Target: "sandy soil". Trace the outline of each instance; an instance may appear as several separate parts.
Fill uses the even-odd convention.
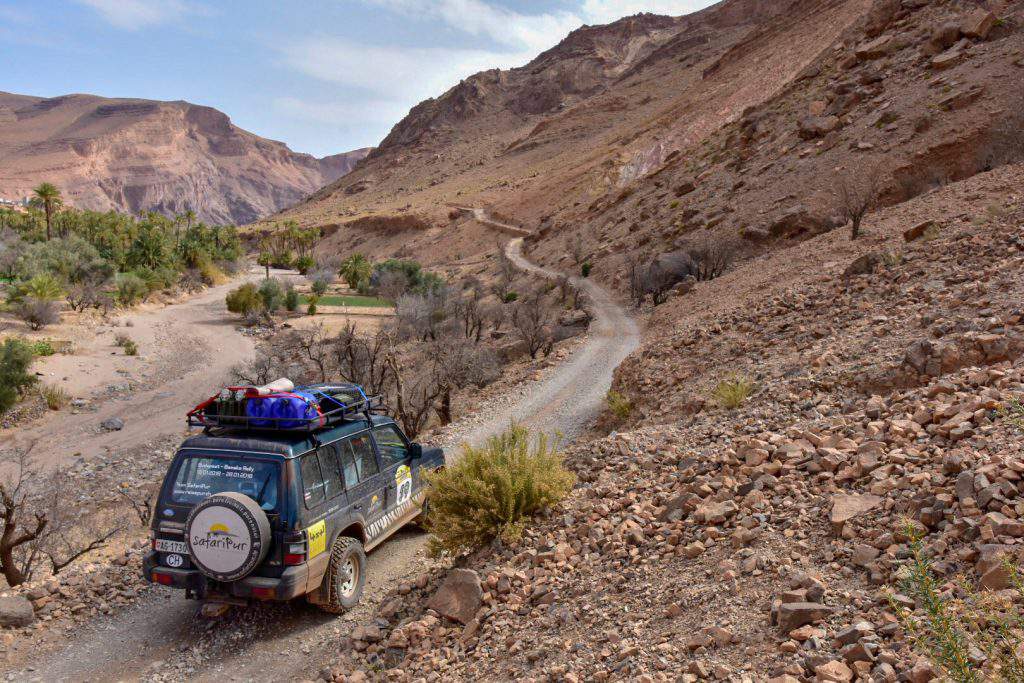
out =
[[[29,658],[29,666],[14,675],[17,680],[61,681],[135,680],[139,679],[225,681],[289,680],[315,677],[318,670],[334,661],[338,637],[370,617],[385,592],[429,568],[424,535],[411,530],[401,532],[370,554],[366,592],[358,609],[333,619],[301,601],[231,610],[222,620],[213,622],[196,617],[198,606],[178,593],[154,589],[132,607],[110,617],[96,620],[87,628],[69,635],[66,645]],[[445,432],[444,445],[449,448],[463,442],[477,443],[517,419],[534,428],[569,438],[579,435],[600,409],[615,365],[640,343],[638,327],[612,299],[592,281],[579,282],[594,300],[594,319],[588,339],[562,364],[554,367],[540,381],[519,386],[493,401],[491,408]],[[520,267],[550,278],[555,274],[535,267],[521,255],[521,239],[507,245],[507,252]],[[174,395],[162,401],[188,404],[190,384],[185,378],[164,389]],[[181,424],[178,406],[164,410],[174,424]],[[216,303],[195,306],[197,318],[202,319]],[[136,434],[136,438],[149,438],[149,434]],[[173,320],[189,320],[186,314]],[[481,214],[482,223],[492,222]],[[162,414],[152,418],[159,424]],[[191,330],[191,322],[181,329]]]

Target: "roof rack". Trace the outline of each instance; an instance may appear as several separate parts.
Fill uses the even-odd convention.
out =
[[[240,414],[236,411],[226,415],[216,412],[217,402],[215,397],[201,404],[186,414],[188,426],[201,428],[208,434],[214,428],[228,432],[291,433],[310,433],[348,421],[363,419],[370,420],[372,414],[381,412],[385,409],[380,395],[367,396],[359,386],[354,384],[330,384],[326,383],[295,388],[299,391],[318,394],[330,399],[337,407],[324,411],[319,410],[317,415],[308,417],[292,416],[277,417]],[[331,389],[348,391],[359,396],[355,401],[343,402],[325,391]]]

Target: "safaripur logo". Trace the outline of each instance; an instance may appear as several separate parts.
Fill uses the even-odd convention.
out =
[[[241,553],[247,552],[249,545],[248,540],[240,540],[238,535],[232,533],[228,525],[220,522],[216,522],[210,525],[205,535],[193,534],[191,541],[192,548],[208,548]]]

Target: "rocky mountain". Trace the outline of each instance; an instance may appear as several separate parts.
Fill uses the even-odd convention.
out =
[[[284,143],[268,140],[238,128],[221,111],[181,101],[167,102],[136,99],[113,99],[77,94],[46,99],[0,92],[0,197],[23,198],[40,182],[49,181],[61,188],[67,202],[81,208],[137,212],[151,210],[169,214],[192,208],[201,220],[219,223],[246,223],[280,210],[349,172],[370,150],[361,149],[320,159],[291,151]]]

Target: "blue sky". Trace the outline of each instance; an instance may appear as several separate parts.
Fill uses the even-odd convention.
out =
[[[416,102],[439,94],[468,75],[487,68],[520,66],[580,25],[605,23],[643,10],[678,16],[712,4],[710,0],[295,0],[0,0],[0,90],[47,97],[77,92],[107,96],[189,101],[220,108],[239,126],[263,136],[287,142],[293,149],[321,156],[376,144]]]

